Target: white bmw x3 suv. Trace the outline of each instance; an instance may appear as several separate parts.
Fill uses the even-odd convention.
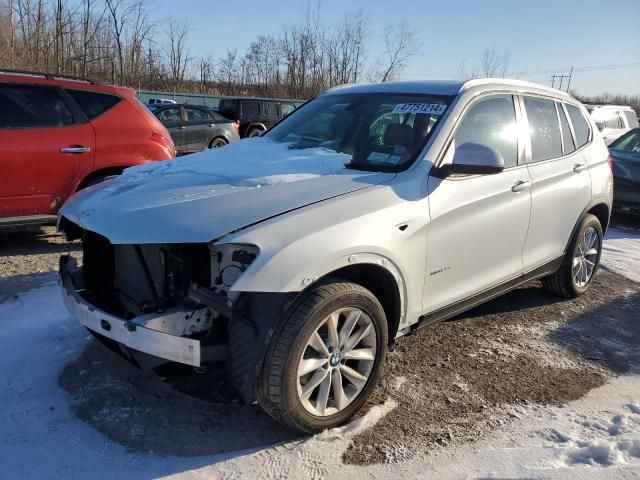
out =
[[[399,337],[435,321],[446,319],[535,278],[554,294],[572,298],[587,291],[597,269],[612,202],[612,176],[607,149],[586,109],[567,93],[520,81],[485,79],[462,82],[404,82],[336,87],[306,103],[259,138],[240,141],[227,147],[170,161],[126,169],[123,176],[77,193],[62,209],[58,227],[71,239],[83,239],[83,265],[67,255],[60,260],[62,292],[67,309],[100,339],[139,365],[153,367],[163,362],[179,362],[197,367],[224,360],[229,380],[248,404],[254,402],[283,424],[309,433],[346,422],[363,404],[374,388],[388,346]]]

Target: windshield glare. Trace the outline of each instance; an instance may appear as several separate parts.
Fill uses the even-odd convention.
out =
[[[450,99],[426,95],[388,94],[334,94],[322,95],[295,111],[266,134],[273,141],[289,144],[291,149],[321,148],[348,155],[347,168],[371,170],[399,170],[411,163],[426,143],[446,109]]]

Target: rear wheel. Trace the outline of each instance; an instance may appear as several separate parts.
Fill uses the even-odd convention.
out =
[[[223,138],[221,137],[217,137],[213,139],[212,140],[209,145],[209,148],[219,148],[227,145],[228,142]]]
[[[251,128],[247,134],[247,137],[255,137],[260,135],[261,134],[263,130],[262,130],[258,128]]]
[[[374,388],[385,353],[387,341],[387,321],[381,305],[371,292],[356,284],[334,279],[310,289],[292,308],[272,337],[258,381],[258,401],[268,414],[288,427],[310,433],[337,426],[349,420],[364,403]]]
[[[599,265],[601,255],[603,236],[602,228],[600,222],[594,215],[588,214],[582,220],[566,253],[560,268],[556,273],[542,280],[543,287],[552,293],[568,298],[574,298],[586,292],[589,288]]]

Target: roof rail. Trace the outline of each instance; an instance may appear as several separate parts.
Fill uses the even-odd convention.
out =
[[[38,76],[43,77],[47,79],[57,79],[79,81],[85,82],[98,85],[102,84],[101,82],[86,78],[69,75],[48,73],[42,72],[28,71],[9,69],[0,68],[0,74],[14,74],[34,76]]]

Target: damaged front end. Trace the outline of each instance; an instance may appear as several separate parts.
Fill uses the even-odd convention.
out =
[[[83,248],[82,266],[75,258],[65,255],[60,258],[60,278],[64,302],[68,310],[100,340],[138,365],[151,368],[170,361],[198,367],[215,362],[225,362],[229,378],[246,402],[252,402],[255,397],[255,377],[269,336],[291,296],[287,294],[247,293],[232,292],[231,287],[258,255],[258,248],[252,245],[208,244],[199,243],[169,244],[114,245],[105,237],[84,229],[62,217],[59,226],[69,240],[82,238]]]

